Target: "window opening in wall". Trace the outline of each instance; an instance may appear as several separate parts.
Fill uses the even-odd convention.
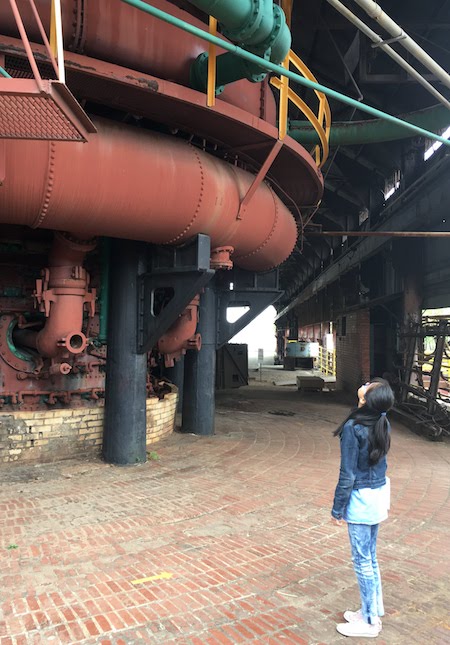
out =
[[[386,201],[397,191],[400,186],[401,174],[400,170],[396,170],[390,180],[386,181],[384,195]]]
[[[341,318],[341,336],[346,336],[346,318],[345,316]]]
[[[426,335],[419,339],[418,346],[417,361],[419,373],[419,382],[428,390],[430,385],[430,381],[437,350],[437,336],[432,335],[433,331],[437,332],[439,324],[444,324],[447,328],[450,324],[450,308],[441,308],[437,309],[428,309],[422,311],[422,323],[424,331],[428,332],[431,335]],[[443,356],[438,358],[441,362],[440,376],[438,390],[438,397],[444,399],[448,402],[450,398],[450,337],[446,335]]]
[[[441,142],[429,140],[428,142],[428,146],[425,151],[424,156],[425,161],[429,159],[443,144]],[[450,125],[442,132],[441,137],[448,139],[450,138]]]

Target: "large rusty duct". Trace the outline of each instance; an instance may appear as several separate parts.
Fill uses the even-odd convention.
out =
[[[8,179],[0,191],[0,222],[72,232],[83,239],[98,235],[140,240],[157,244],[179,244],[199,233],[209,234],[213,246],[234,246],[233,260],[240,266],[250,270],[265,270],[278,265],[290,255],[296,240],[296,224],[289,210],[266,184],[260,184],[241,219],[237,218],[241,200],[252,183],[253,175],[176,139],[106,121],[96,120],[98,132],[87,144],[52,142],[6,141],[4,145]]]

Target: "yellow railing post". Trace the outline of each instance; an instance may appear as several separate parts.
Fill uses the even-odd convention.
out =
[[[207,106],[212,108],[215,104],[216,90],[216,46],[210,42],[208,50],[208,69],[207,92]],[[217,19],[210,15],[209,20],[209,28],[210,34],[215,36],[217,33]]]
[[[64,51],[62,25],[61,0],[52,0],[51,5],[50,37],[50,48],[57,61],[58,71],[58,79],[61,83],[65,83]]]
[[[289,91],[289,79],[286,77],[281,78],[279,112],[279,139],[283,140],[287,134],[288,107]],[[281,65],[287,69],[289,69],[289,53]]]
[[[51,5],[51,9],[50,32],[50,44],[51,50],[56,60],[57,54],[57,38],[56,34],[55,13],[55,6],[53,0],[52,0]]]

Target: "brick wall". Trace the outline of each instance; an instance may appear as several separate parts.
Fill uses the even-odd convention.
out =
[[[102,444],[104,408],[102,400],[94,407],[50,410],[46,411],[25,411],[6,413],[0,413],[0,462],[49,462],[62,459],[83,456],[94,456],[100,453]],[[173,385],[173,391],[160,400],[155,397],[147,399],[147,445],[153,444],[172,433],[174,428],[178,393]]]
[[[350,392],[355,392],[359,387],[370,379],[370,312],[367,308],[345,315],[345,324],[340,318],[337,327],[336,352],[337,388]]]

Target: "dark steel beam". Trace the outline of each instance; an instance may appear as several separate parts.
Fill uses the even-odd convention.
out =
[[[421,237],[425,238],[429,237],[440,238],[446,238],[450,237],[450,231],[390,231],[385,230],[381,231],[317,231],[305,232],[305,237],[340,237],[344,236],[349,237],[400,237],[404,238],[411,237]]]
[[[112,241],[111,249],[113,261],[111,262],[108,337],[108,353],[106,367],[105,413],[103,447],[103,457],[107,463],[122,465],[129,465],[146,462],[146,396],[147,354],[137,354],[137,342],[138,326],[137,322],[139,277],[145,270],[145,243],[117,239]]]
[[[278,269],[259,274],[235,268],[231,275],[227,274],[226,280],[222,282],[222,288],[217,288],[217,350],[243,329],[253,320],[268,307],[273,304],[284,294],[279,288],[279,276]],[[249,307],[248,311],[235,322],[227,322],[227,311],[228,307]],[[232,282],[234,289],[229,289]]]
[[[199,234],[191,243],[181,247],[154,247],[151,270],[140,277],[139,317],[138,352],[145,353],[152,349],[160,337],[165,333],[196,295],[198,295],[214,275],[214,271],[210,269],[210,238],[206,235]],[[154,311],[155,292],[160,289],[173,289],[173,296],[166,306],[159,312]]]
[[[215,399],[216,345],[216,295],[214,289],[207,285],[200,299],[198,332],[202,335],[202,346],[199,352],[191,351],[186,354],[185,359],[184,390],[182,420],[182,432],[203,435],[214,435]]]

